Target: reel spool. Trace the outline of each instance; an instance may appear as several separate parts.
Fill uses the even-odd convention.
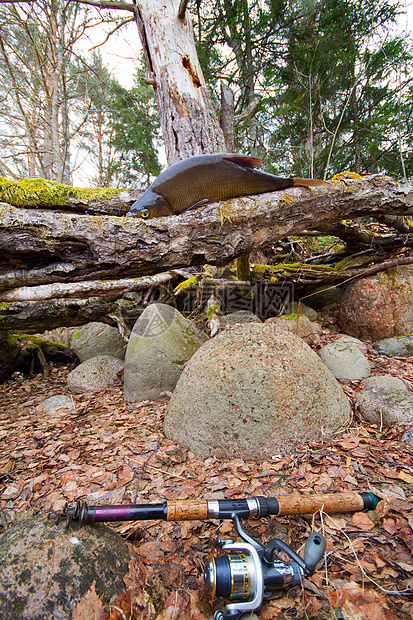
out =
[[[274,591],[300,584],[304,576],[311,576],[324,553],[326,546],[326,539],[319,533],[312,533],[307,540],[304,551],[304,559],[297,554],[284,542],[275,538],[265,547],[243,530],[235,513],[231,516],[238,533],[244,542],[235,542],[231,539],[217,542],[217,546],[227,553],[216,556],[211,556],[206,566],[204,575],[205,587],[212,600],[218,596],[229,601],[226,605],[226,613],[219,611],[215,612],[214,620],[234,620],[245,613],[257,610],[262,604],[264,598],[269,598]],[[293,561],[289,563],[283,562],[275,555],[283,550]]]

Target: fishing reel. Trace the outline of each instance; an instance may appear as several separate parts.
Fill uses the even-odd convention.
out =
[[[239,535],[245,542],[235,542],[231,540],[218,540],[216,545],[227,553],[216,556],[211,555],[205,570],[204,577],[206,591],[211,595],[211,600],[220,597],[229,601],[226,605],[226,613],[219,611],[215,612],[214,620],[235,620],[245,613],[257,610],[262,604],[263,600],[269,598],[274,591],[301,584],[303,576],[311,576],[315,570],[316,566],[323,556],[326,546],[326,539],[319,533],[312,533],[307,540],[304,551],[304,560],[284,542],[276,538],[272,539],[266,547],[262,545],[242,529],[238,516],[234,512],[231,516]],[[276,555],[282,551],[287,554],[293,561],[289,563],[282,562]]]

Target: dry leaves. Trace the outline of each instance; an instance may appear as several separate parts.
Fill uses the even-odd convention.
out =
[[[302,447],[293,454],[261,463],[245,462],[241,459],[225,461],[214,458],[201,459],[162,437],[162,424],[168,397],[152,402],[125,405],[121,387],[117,386],[95,395],[73,396],[75,411],[60,410],[53,413],[35,410],[43,400],[54,394],[68,394],[65,369],[54,369],[48,380],[38,376],[29,380],[17,376],[0,387],[0,522],[4,527],[35,512],[61,508],[63,502],[84,499],[90,504],[157,503],[169,499],[200,498],[213,499],[265,495],[354,490],[375,492],[381,500],[375,512],[332,516],[325,515],[273,518],[244,524],[251,534],[265,544],[273,537],[282,538],[296,550],[301,550],[312,528],[322,530],[327,538],[326,563],[301,587],[279,593],[259,611],[260,620],[289,618],[363,620],[413,619],[413,449],[399,440],[404,429],[395,426],[383,431],[356,418],[344,432]],[[121,522],[115,528],[136,547],[137,561],[125,579],[126,595],[105,611],[91,589],[74,611],[76,618],[133,618],[139,620],[202,620],[212,618],[212,609],[203,594],[203,568],[214,540],[221,536],[237,538],[231,522],[178,522]],[[393,362],[370,350],[370,358],[379,373],[396,375],[409,381],[413,380],[413,362],[399,358]],[[352,401],[358,382],[342,382],[343,389]]]

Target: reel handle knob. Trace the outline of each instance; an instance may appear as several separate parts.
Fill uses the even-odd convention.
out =
[[[326,541],[325,537],[321,534],[316,532],[312,532],[309,536],[305,545],[304,552],[304,561],[308,570],[310,575],[313,574],[318,563],[322,558],[324,554],[326,547]]]
[[[235,611],[232,613],[228,613],[226,614],[221,611],[217,611],[214,615],[214,620],[236,620],[242,615],[242,611]]]

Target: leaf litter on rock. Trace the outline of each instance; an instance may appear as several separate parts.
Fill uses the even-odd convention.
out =
[[[350,490],[371,490],[382,499],[375,512],[333,516],[321,514],[250,520],[244,526],[265,545],[274,536],[282,538],[296,550],[301,549],[312,529],[323,531],[327,538],[326,562],[303,587],[279,593],[258,612],[259,618],[313,618],[378,619],[413,618],[413,508],[412,477],[413,449],[400,440],[404,427],[395,425],[382,429],[364,422],[355,411],[352,423],[335,435],[302,447],[286,457],[276,456],[270,461],[258,463],[234,459],[200,458],[162,436],[162,423],[168,400],[167,395],[153,402],[125,404],[120,384],[96,394],[73,396],[74,411],[61,410],[45,413],[35,408],[51,395],[69,394],[66,384],[67,370],[54,368],[49,378],[25,379],[18,375],[3,384],[0,394],[0,509],[2,529],[35,512],[61,508],[65,501],[86,500],[89,504],[110,503],[155,503],[170,499],[202,498],[212,499]],[[212,617],[212,609],[202,592],[203,568],[214,541],[221,536],[237,538],[232,522],[190,522],[172,523],[153,521],[149,522],[126,522],[112,525],[120,534],[134,543],[137,561],[128,581],[129,607],[119,607],[122,613],[111,610],[107,617],[162,620],[166,618],[201,620]],[[409,382],[413,377],[413,361],[384,359],[369,347],[371,359],[382,374],[394,374]],[[352,401],[358,382],[340,382]],[[84,605],[99,605],[91,591]]]

